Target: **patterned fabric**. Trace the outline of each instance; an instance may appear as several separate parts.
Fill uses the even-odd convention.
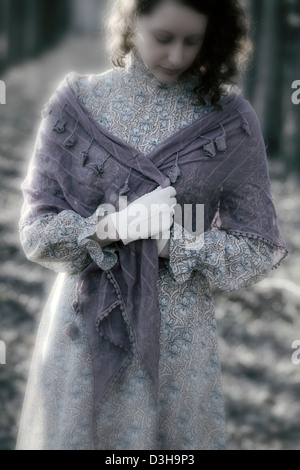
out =
[[[227,234],[246,236],[264,241],[275,247],[274,265],[278,265],[287,251],[280,232],[278,221],[270,190],[265,147],[256,113],[237,89],[228,89],[220,102],[220,107],[215,107],[184,128],[167,137],[146,155],[116,135],[109,132],[97,122],[79,101],[69,85],[70,76],[57,89],[44,112],[28,175],[23,186],[24,204],[21,227],[42,216],[57,214],[64,210],[72,210],[84,217],[92,216],[99,204],[106,204],[119,211],[120,197],[125,195],[129,204],[159,185],[163,187],[173,184],[177,192],[177,207],[184,210],[188,204],[205,206],[203,230],[210,231],[215,214],[219,209],[221,223],[220,230],[225,230]],[[82,271],[78,285],[76,310],[81,312],[85,319],[95,375],[95,408],[101,406],[114,386],[122,370],[128,366],[132,352],[138,358],[150,377],[153,394],[157,397],[158,390],[159,332],[160,320],[156,284],[159,266],[156,240],[141,240],[125,246],[121,242],[113,244],[119,261],[107,272],[92,262]],[[174,84],[164,91],[173,99]],[[133,66],[132,81],[134,85],[136,72]],[[104,368],[98,365],[103,361],[108,365]]]
[[[159,366],[159,409],[154,405],[147,376],[134,358],[132,362],[105,403],[98,418],[97,429],[99,450],[138,450],[223,449],[225,445],[224,411],[216,326],[209,287],[204,277],[193,275],[187,283],[178,285],[170,275],[166,273],[158,278],[159,307],[162,313],[162,326],[160,336],[161,355]],[[89,450],[93,449],[92,438],[93,372],[83,320],[81,315],[74,317],[74,312],[70,307],[78,279],[77,275],[60,274],[47,304],[40,327],[29,380],[18,442],[18,449],[73,450]],[[73,335],[76,326],[78,335]]]
[[[194,270],[199,270],[212,283],[220,289],[228,292],[243,288],[259,282],[265,277],[271,269],[273,264],[273,251],[269,245],[254,239],[248,239],[244,237],[228,235],[223,231],[217,231],[213,230],[198,237],[193,236],[176,223],[171,233],[170,254],[170,269],[175,280],[180,284],[185,282],[190,278],[191,274]]]
[[[173,228],[170,246],[170,260],[165,262],[166,270],[161,272],[157,281],[158,307],[161,314],[158,406],[154,404],[147,375],[134,356],[100,410],[96,420],[97,442],[93,447],[93,369],[83,317],[73,309],[80,272],[92,260],[102,269],[108,269],[117,261],[113,247],[103,249],[88,237],[94,233],[98,218],[104,214],[100,211],[85,219],[71,210],[63,210],[59,214],[46,216],[21,225],[21,235],[23,246],[28,258],[60,273],[45,309],[37,339],[20,426],[17,449],[96,449],[111,450],[124,449],[171,450],[223,449],[225,445],[225,424],[217,330],[210,288],[211,282],[225,291],[247,286],[264,278],[272,268],[274,250],[271,243],[231,234],[223,230],[212,230],[206,233],[204,247],[200,240],[191,239],[175,224]],[[160,85],[138,61],[125,71],[111,71],[100,76],[80,77],[76,74],[71,75],[72,86],[79,100],[98,121],[116,135],[132,144],[145,153],[177,130],[199,117],[199,113],[209,113],[209,107],[195,110],[191,93],[180,83],[167,87]],[[164,95],[168,88],[168,100]]]
[[[102,269],[108,270],[116,263],[117,259],[113,249],[109,247],[102,249],[97,242],[89,238],[95,234],[100,218],[104,216],[105,212],[99,207],[93,216],[88,218],[84,218],[72,211],[63,211],[56,216],[50,216],[37,219],[35,222],[23,228],[20,233],[21,242],[25,249],[26,254],[29,259],[38,260],[39,264],[56,272],[64,272],[72,274],[79,273],[93,261]]]
[[[69,82],[80,103],[86,108],[96,121],[111,132],[135,147],[145,154],[150,153],[161,142],[171,135],[208,113],[211,109],[209,103],[205,106],[193,105],[195,101],[193,80],[180,80],[174,84],[166,85],[159,82],[145,67],[141,60],[135,58],[126,69],[119,69],[100,75],[83,76],[73,73],[69,74]]]
[[[220,362],[218,350],[217,330],[208,278],[220,288],[229,290],[255,282],[266,275],[272,264],[272,249],[262,242],[228,236],[218,237],[218,232],[211,232],[207,236],[207,242],[218,254],[210,265],[210,258],[206,256],[205,276],[203,270],[205,258],[201,252],[194,253],[186,249],[179,237],[179,228],[175,226],[172,236],[170,254],[170,271],[160,275],[157,283],[159,303],[162,319],[160,336],[159,391],[159,413],[153,402],[146,374],[134,359],[100,412],[97,429],[100,449],[178,449],[221,449],[225,447],[225,429]],[[18,443],[18,449],[92,449],[92,420],[93,374],[84,322],[81,315],[75,315],[72,306],[79,275],[60,274],[47,304],[40,327],[30,375]],[[44,263],[46,258],[48,268],[57,270],[57,255],[52,249],[48,253],[36,249],[33,260]],[[73,245],[66,239],[69,261],[65,261],[64,271],[73,270],[72,253],[80,254],[74,237]],[[38,243],[33,229],[33,240],[26,229],[27,237],[24,245],[27,252]],[[62,243],[58,232],[57,239],[52,239],[53,245]],[[80,232],[81,227],[74,223],[74,231]],[[155,434],[159,419],[159,434]]]

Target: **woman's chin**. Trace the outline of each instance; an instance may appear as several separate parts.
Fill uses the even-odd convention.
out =
[[[154,73],[154,74],[158,81],[159,81],[164,84],[170,84],[174,83],[178,80],[181,75],[182,74],[176,73],[176,74],[164,72],[165,71],[158,71]]]

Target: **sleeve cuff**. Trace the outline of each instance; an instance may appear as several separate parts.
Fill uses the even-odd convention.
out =
[[[118,258],[115,252],[116,250],[114,247],[110,246],[103,248],[95,241],[89,238],[96,233],[97,226],[101,218],[107,215],[107,211],[106,211],[100,206],[93,215],[86,219],[83,219],[78,236],[78,245],[85,248],[88,252],[91,258],[102,270],[106,271],[111,269],[115,265],[118,260]]]

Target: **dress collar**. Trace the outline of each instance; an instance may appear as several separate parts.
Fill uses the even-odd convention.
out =
[[[152,94],[179,94],[188,92],[192,93],[197,83],[195,77],[189,72],[182,75],[179,79],[172,83],[168,84],[163,83],[157,79],[155,75],[149,70],[142,59],[135,54],[133,53],[128,55],[125,69],[126,71],[127,78],[131,81],[132,85],[144,90]]]

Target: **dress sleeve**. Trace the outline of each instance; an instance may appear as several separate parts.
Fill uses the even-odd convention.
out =
[[[254,284],[265,278],[272,269],[278,267],[280,263],[289,253],[282,237],[276,212],[272,197],[266,150],[258,118],[249,103],[241,99],[236,114],[230,113],[228,129],[223,157],[215,170],[211,172],[218,185],[214,190],[219,192],[219,206],[213,220],[207,220],[205,231],[197,237],[176,223],[171,233],[169,266],[172,274],[178,282],[183,282],[189,278],[194,270],[200,271],[215,285],[222,290],[231,291]]]
[[[169,269],[175,280],[179,283],[184,283],[189,279],[194,271],[199,271],[208,278],[210,282],[220,289],[226,291],[232,291],[258,283],[266,277],[272,269],[274,257],[274,250],[272,246],[264,241],[244,236],[237,236],[228,234],[224,231],[220,230],[213,230],[205,233],[197,237],[193,236],[175,223],[171,233],[170,250]]]
[[[77,199],[67,190],[75,184],[78,169],[67,166],[74,162],[74,155],[68,152],[68,141],[62,144],[65,138],[64,133],[68,121],[61,116],[64,108],[58,101],[55,92],[42,113],[43,118],[37,135],[33,153],[25,179],[22,184],[23,202],[19,224],[21,242],[27,258],[57,272],[79,273],[93,261],[104,270],[110,270],[117,261],[117,256],[113,245],[103,248],[94,240],[90,239],[96,232],[97,225],[102,217],[106,215],[104,207],[98,206],[96,200],[84,212],[79,207]]]
[[[117,257],[112,246],[103,248],[95,241],[89,238],[95,234],[99,218],[105,215],[100,207],[90,218],[84,218],[70,210],[63,211],[57,215],[52,215],[37,218],[36,221],[28,225],[24,225],[20,230],[20,236],[22,245],[25,253],[28,259],[56,272],[64,272],[72,274],[79,273],[93,261],[103,270],[108,270],[112,268],[117,261]]]

